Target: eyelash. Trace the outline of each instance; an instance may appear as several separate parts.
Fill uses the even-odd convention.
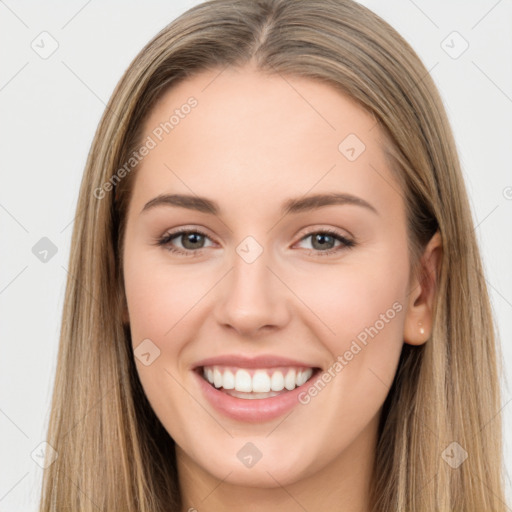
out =
[[[170,242],[181,235],[188,234],[198,234],[208,238],[210,238],[207,234],[198,229],[181,229],[165,235],[156,241],[156,245],[166,248],[169,252],[174,253],[188,257],[193,257],[200,256],[204,248],[195,250],[188,250],[184,251],[171,246]],[[311,250],[313,251],[307,254],[313,254],[320,256],[328,256],[338,252],[343,248],[350,249],[356,246],[356,242],[343,236],[336,231],[331,229],[324,229],[322,230],[312,231],[303,236],[300,241],[317,234],[327,234],[340,241],[342,245],[325,251]]]

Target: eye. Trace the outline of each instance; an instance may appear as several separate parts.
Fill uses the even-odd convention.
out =
[[[342,250],[351,248],[356,245],[355,241],[347,238],[335,230],[327,229],[318,231],[314,231],[307,234],[301,239],[301,242],[309,238],[312,238],[312,245],[314,249],[320,249],[309,252],[312,254],[321,256],[330,255],[339,252]],[[338,240],[339,244],[336,248],[333,244]]]
[[[177,231],[167,234],[157,240],[157,245],[165,248],[171,252],[187,256],[195,256],[200,255],[205,239],[210,239],[207,235],[201,231],[197,230],[192,230],[182,229]],[[177,248],[173,246],[171,242],[176,239],[182,240],[182,248]]]
[[[204,247],[205,240],[211,240],[205,233],[199,230],[181,229],[165,235],[156,241],[156,245],[161,246],[173,253],[189,257],[200,256]],[[300,242],[312,237],[313,250],[310,254],[319,256],[330,255],[355,246],[356,242],[347,238],[335,230],[325,229],[324,230],[312,231],[301,238]],[[182,247],[176,247],[173,242],[175,239],[180,240]],[[331,246],[337,242],[339,242],[339,246]]]

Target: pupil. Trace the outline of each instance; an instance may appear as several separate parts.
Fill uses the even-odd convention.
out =
[[[325,239],[331,239],[333,238],[329,235],[319,234],[316,237],[316,239],[319,243],[320,247],[325,247],[326,243]]]
[[[190,234],[186,235],[185,240],[193,245],[198,243],[198,242],[202,236],[202,235],[195,233],[188,233]]]

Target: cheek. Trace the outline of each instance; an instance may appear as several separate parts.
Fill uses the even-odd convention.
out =
[[[182,272],[175,268],[171,269],[164,265],[156,265],[144,260],[143,255],[139,258],[135,254],[127,258],[125,269],[125,287],[130,319],[130,323],[134,344],[137,338],[154,338],[162,341],[171,337],[175,325],[179,322],[181,327],[187,323],[187,313],[198,301],[205,292],[198,283],[197,273],[193,276],[188,276],[186,271]]]
[[[156,272],[148,272],[147,268],[141,265],[136,267],[127,265],[125,275],[125,287],[130,320],[130,324],[134,345],[141,338],[148,338],[152,339],[161,337],[163,333],[171,327],[167,321],[168,315],[163,314],[166,311],[172,311],[173,307],[171,300],[172,295],[164,293],[165,288]]]
[[[328,350],[331,357],[326,386],[332,404],[339,404],[321,414],[331,419],[333,425],[349,421],[354,423],[346,426],[354,433],[362,429],[383,403],[394,377],[402,348],[405,313],[405,290],[408,277],[407,267],[396,253],[388,255],[383,253],[359,261],[354,265],[330,269],[323,276],[322,280],[309,280],[307,303],[329,329],[322,327],[322,343]],[[305,298],[306,288],[301,288]],[[304,397],[306,402],[310,397]]]
[[[187,311],[199,300],[199,290],[194,290],[190,280],[174,268],[172,273],[167,266],[157,265],[141,251],[134,250],[126,255],[124,280],[130,323],[130,328],[137,370],[142,386],[154,412],[166,426],[171,428],[174,434],[179,433],[181,426],[188,424],[186,416],[187,406],[190,402],[190,395],[184,389],[180,382],[180,373],[176,367],[188,335],[182,334],[192,326],[193,315],[187,315]],[[139,355],[148,352],[150,360],[147,365]]]
[[[408,277],[404,271],[405,265],[400,269],[394,268],[391,259],[387,262],[381,257],[380,264],[376,264],[374,259],[367,264],[359,261],[357,265],[332,267],[323,271],[314,279],[308,279],[307,282],[297,283],[295,288],[308,306],[325,327],[324,342],[328,345],[333,356],[339,355],[350,349],[352,341],[357,340],[362,346],[369,345],[369,340],[378,339],[380,346],[384,347],[390,343],[402,343],[405,303],[404,291]]]

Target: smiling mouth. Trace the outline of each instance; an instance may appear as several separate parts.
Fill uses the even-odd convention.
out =
[[[264,399],[284,394],[305,384],[322,369],[318,368],[308,367],[287,367],[265,368],[261,369],[214,365],[195,368],[199,375],[214,388],[231,396],[246,399]]]

